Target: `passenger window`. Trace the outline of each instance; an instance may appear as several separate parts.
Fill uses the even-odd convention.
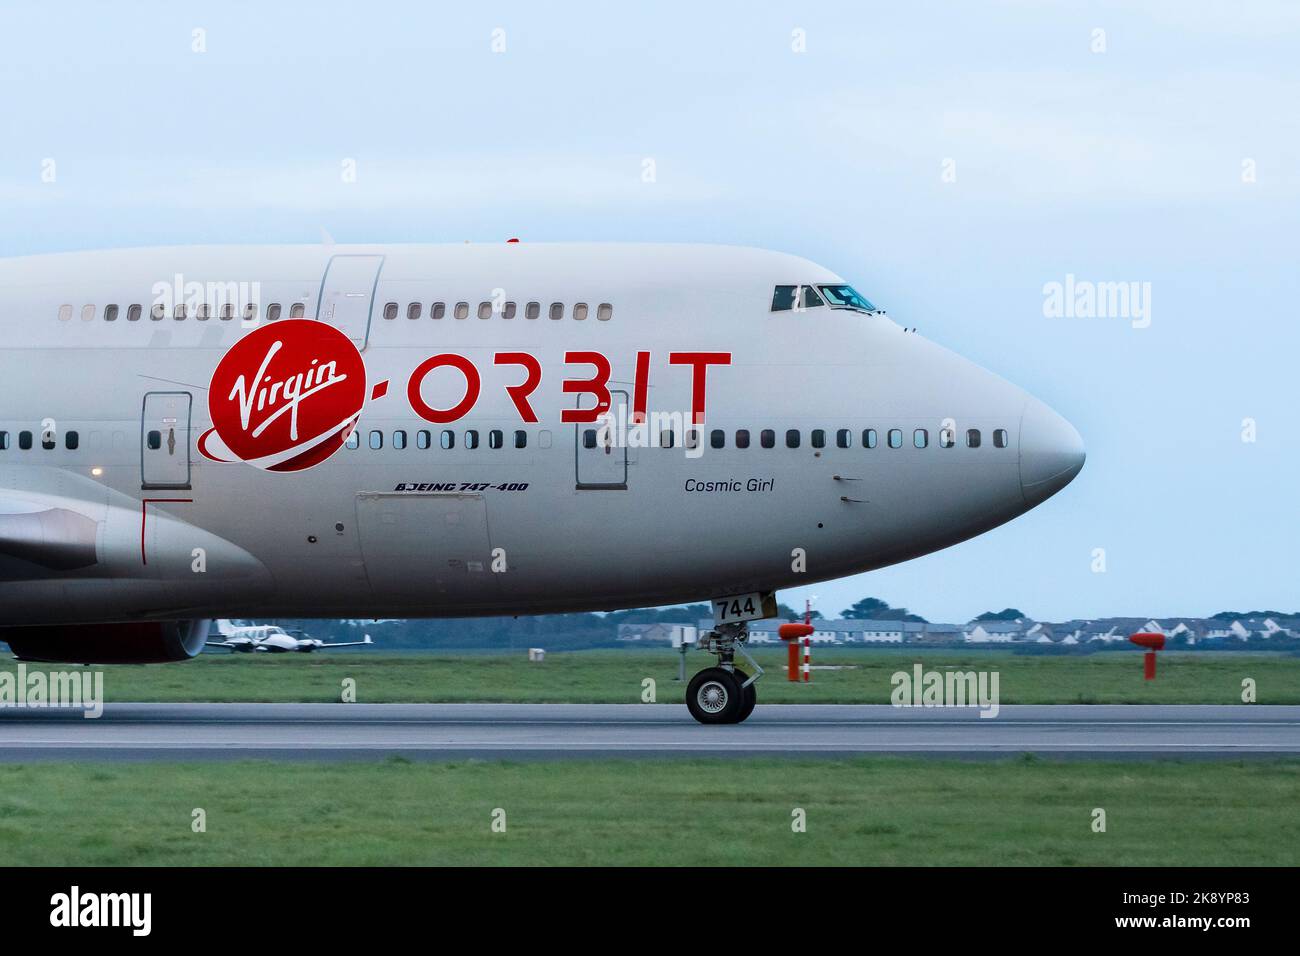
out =
[[[389,302],[385,304],[383,315],[385,320],[395,320],[398,314],[399,306],[397,302]]]
[[[161,432],[158,430],[151,430],[147,433],[146,440],[148,450],[159,450],[161,447]],[[23,432],[23,436],[27,436],[28,445],[25,447],[30,447],[30,433]],[[20,445],[21,441],[22,436],[20,436]]]
[[[32,432],[24,430],[19,433],[19,448],[22,450],[30,450],[32,446]]]
[[[443,430],[440,435],[440,447],[445,450],[449,450],[455,448],[455,433],[451,430]]]
[[[981,441],[981,432],[977,429],[968,429],[966,435],[966,442],[968,447],[972,448],[976,448],[980,447]]]
[[[763,429],[760,434],[760,443],[762,448],[770,449],[775,446],[775,432],[771,429]]]
[[[785,436],[786,447],[791,449],[798,448],[801,440],[799,430],[795,429],[788,429]]]
[[[351,449],[355,449],[359,447],[359,434],[355,429],[350,432],[345,442],[345,447]]]
[[[197,306],[196,319],[202,321],[207,321],[210,317],[210,307],[206,302]],[[295,308],[302,308],[299,306],[295,306]]]
[[[526,447],[527,443],[527,431],[522,429],[520,430],[516,430],[514,436],[514,447],[517,449],[522,449]]]
[[[477,311],[478,318],[482,320],[490,319],[493,313],[493,304],[489,301],[484,301],[479,304]]]
[[[416,437],[416,447],[421,450],[430,448],[431,438],[429,430],[418,430]]]
[[[735,447],[742,449],[747,449],[750,445],[750,434],[748,430],[741,429],[736,431],[735,440]]]
[[[53,432],[43,430],[41,443],[43,450],[52,450],[57,446]]]
[[[94,319],[96,312],[96,306],[92,304],[83,306],[81,317],[83,321],[90,321]]]
[[[476,449],[479,445],[479,436],[477,430],[465,430],[464,437],[464,447],[467,449]]]
[[[106,305],[104,316],[105,321],[116,321],[119,313],[119,307],[115,304]]]
[[[811,433],[810,439],[812,447],[819,449],[824,448],[825,444],[825,431],[822,429],[814,429]]]
[[[0,450],[8,450],[10,446],[9,432],[0,430]]]
[[[58,317],[60,321],[68,321],[72,318],[73,309],[72,305],[68,304],[59,306]]]
[[[160,303],[155,303],[152,307],[150,312],[151,320],[156,321],[162,320],[165,316],[165,307]]]
[[[862,441],[863,447],[869,449],[877,447],[877,432],[873,429],[865,429],[862,434]]]
[[[242,317],[243,321],[248,322],[252,322],[256,320],[259,307],[257,303],[249,303],[244,306]]]
[[[554,302],[550,305],[549,312],[549,318],[552,320],[562,320],[564,313],[564,304],[559,302]]]
[[[612,305],[609,303],[603,303],[598,306],[597,315],[597,321],[609,321],[612,317]]]
[[[233,319],[234,313],[234,306],[230,303],[226,303],[220,308],[219,319],[223,321],[228,321]]]
[[[489,449],[501,449],[504,444],[504,438],[503,431],[494,429],[489,431],[488,436]]]
[[[919,428],[914,430],[913,440],[915,447],[919,449],[927,447],[928,443],[928,430]]]
[[[405,449],[407,442],[407,433],[403,430],[396,430],[393,434],[393,448],[400,450]]]
[[[291,318],[305,318],[305,303],[298,302],[291,305]],[[200,317],[206,318],[206,315]]]
[[[446,310],[445,302],[437,301],[431,307],[430,314],[432,319],[436,320],[440,320],[444,318]]]
[[[140,320],[143,312],[142,306],[138,304],[134,304],[129,307],[127,315],[127,320],[132,322]]]
[[[579,321],[586,320],[588,313],[588,307],[586,303],[580,303],[582,302],[574,304],[573,315],[573,319]]]
[[[597,446],[597,434],[595,429],[586,429],[583,434],[583,444],[585,449],[595,449]]]
[[[382,449],[383,445],[383,435],[382,431],[376,430],[372,430],[369,434],[369,449],[376,450]]]
[[[674,432],[670,429],[665,429],[660,432],[660,444],[661,448],[670,449],[674,447]]]
[[[949,448],[954,446],[955,442],[955,430],[946,427],[941,429],[939,439],[939,445],[943,448]]]
[[[998,448],[1003,448],[1007,447],[1008,441],[1008,432],[1004,429],[995,429],[993,433],[993,445]]]
[[[548,449],[552,447],[552,432],[548,429],[543,429],[539,431],[538,438],[538,446],[543,449]]]
[[[525,319],[534,320],[538,318],[540,314],[540,302],[532,301],[527,303],[525,311]]]
[[[888,432],[888,447],[897,449],[901,447],[902,443],[902,433],[900,429],[890,429]]]
[[[838,448],[845,449],[849,448],[851,443],[851,433],[849,429],[838,429],[836,437],[836,443]]]
[[[508,301],[504,304],[503,311],[503,318],[509,320],[515,317],[517,309],[516,303],[512,301]]]
[[[65,447],[69,450],[77,450],[79,446],[79,433],[74,430],[66,432],[65,439]]]
[[[422,314],[422,303],[418,302],[413,302],[408,304],[407,313],[407,318],[410,320],[418,320]]]
[[[281,315],[281,305],[278,303],[273,303],[268,306],[267,317],[269,321],[276,321],[280,319]]]
[[[454,317],[458,320],[462,320],[467,318],[469,313],[469,306],[467,302],[462,301],[457,303],[454,310]]]
[[[689,426],[684,429],[683,444],[684,448],[690,450],[694,450],[698,448],[700,443],[700,432],[698,428],[694,426]]]
[[[721,449],[725,447],[725,431],[716,429],[711,432],[711,447],[715,449]]]
[[[187,317],[187,308],[184,302],[176,305],[173,316],[174,320],[181,321],[185,320]]]

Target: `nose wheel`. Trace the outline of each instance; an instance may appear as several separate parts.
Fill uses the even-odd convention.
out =
[[[756,704],[755,682],[763,671],[744,650],[743,644],[748,630],[742,625],[728,625],[707,633],[701,646],[719,655],[719,665],[699,672],[692,678],[687,687],[686,702],[691,715],[702,724],[726,724],[743,722],[753,711]],[[752,678],[732,663],[737,650],[755,667],[756,676]]]
[[[732,672],[720,667],[712,667],[697,673],[690,682],[687,689],[687,706],[694,718],[702,724],[716,724],[735,723],[744,704],[745,692]]]

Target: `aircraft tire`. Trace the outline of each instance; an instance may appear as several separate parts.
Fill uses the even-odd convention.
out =
[[[721,667],[712,667],[699,672],[691,680],[687,688],[686,702],[691,715],[701,724],[719,724],[734,723],[744,703],[744,694],[737,679],[733,673]]]

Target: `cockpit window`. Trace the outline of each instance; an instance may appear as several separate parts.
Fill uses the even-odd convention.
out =
[[[876,307],[849,285],[821,285],[819,288],[832,308],[846,308],[869,312],[878,311]]]
[[[774,290],[771,311],[775,312],[824,306],[824,302],[812,285],[777,285]]]

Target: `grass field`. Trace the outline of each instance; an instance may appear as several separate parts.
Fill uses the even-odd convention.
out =
[[[1300,761],[1225,763],[1054,762],[1025,758],[984,764],[880,757],[808,761],[767,759],[505,763],[413,763],[392,759],[367,763],[45,764],[0,767],[0,864],[322,865],[329,864],[549,864],[723,865],[742,864],[1076,865],[1300,865]],[[806,833],[791,832],[794,808],[806,811]],[[1106,810],[1106,833],[1092,832],[1094,808]],[[206,811],[206,833],[192,832],[193,809]],[[492,813],[505,810],[506,833],[491,832]]]
[[[339,653],[335,654],[236,655],[214,652],[180,664],[104,668],[107,701],[337,701],[345,678],[354,679],[359,702],[640,702],[644,678],[654,679],[657,702],[681,703],[685,689],[677,682],[678,654],[665,648],[657,651],[623,650],[551,653],[543,663],[528,663],[523,650],[508,654]],[[1161,655],[1157,681],[1143,681],[1140,654],[1112,652],[1075,657],[1018,656],[1005,652],[948,650],[896,651],[817,650],[814,663],[844,665],[852,669],[816,671],[811,685],[791,684],[785,680],[783,650],[762,650],[756,655],[768,674],[758,687],[762,702],[889,703],[892,674],[921,661],[927,669],[996,670],[999,674],[1001,703],[1241,703],[1242,679],[1255,679],[1259,703],[1300,704],[1300,656],[1238,653],[1170,652]],[[712,664],[709,655],[695,650],[687,656],[687,675]],[[7,660],[0,669],[13,671],[17,665]],[[30,665],[46,670],[60,665]]]

